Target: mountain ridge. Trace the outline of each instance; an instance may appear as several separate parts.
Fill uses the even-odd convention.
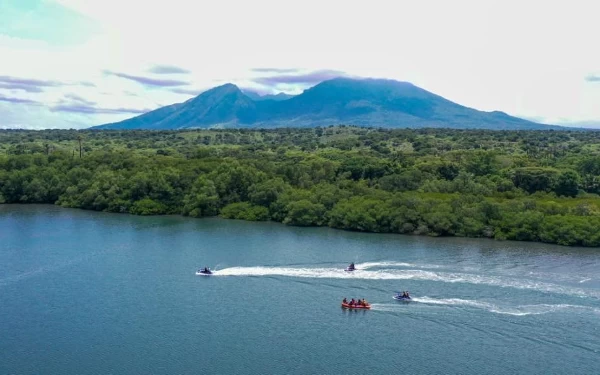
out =
[[[306,90],[302,94],[274,99],[274,95],[259,96],[243,92],[239,87],[230,83],[212,88],[185,102],[163,107],[123,121],[91,127],[97,129],[151,129],[220,128],[250,127],[255,128],[291,127],[312,127],[342,124],[364,126],[396,128],[440,127],[451,128],[513,129],[563,129],[559,126],[541,124],[512,116],[500,111],[485,112],[464,106],[421,88],[411,83],[385,79],[363,79],[335,78],[320,83]]]
[[[280,101],[289,99],[293,97],[295,96],[293,95],[288,94],[281,92],[280,92],[276,94],[271,94],[261,95],[256,92],[249,90],[241,89],[242,92],[253,100],[256,101],[271,100]]]

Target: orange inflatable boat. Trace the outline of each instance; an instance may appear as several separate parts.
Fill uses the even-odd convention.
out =
[[[371,308],[370,304],[367,303],[366,306],[358,305],[351,305],[346,303],[342,303],[342,307],[344,308],[353,309],[369,309]]]

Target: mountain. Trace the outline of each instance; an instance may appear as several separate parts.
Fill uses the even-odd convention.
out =
[[[247,90],[242,90],[242,92],[253,100],[255,101],[272,100],[279,101],[286,100],[293,97],[295,95],[291,95],[280,92],[280,93],[274,95],[270,94],[264,95],[260,95],[257,93],[253,91]]]
[[[399,128],[431,127],[501,129],[561,129],[561,127],[541,124],[511,116],[499,111],[488,112],[480,111],[460,105],[409,83],[382,79],[360,79],[336,78],[321,83],[295,96],[281,100],[276,100],[242,92],[236,85],[228,84],[213,88],[185,102],[165,107],[119,122],[93,127],[99,129],[168,129],[226,127],[309,127],[341,124],[365,126]]]

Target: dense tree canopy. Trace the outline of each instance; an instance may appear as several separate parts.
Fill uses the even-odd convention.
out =
[[[359,231],[540,241],[565,245],[600,246],[600,132],[450,130],[446,129],[375,129],[340,126],[314,129],[148,131],[94,131],[54,130],[36,131],[12,130],[0,131],[0,203],[52,203],[67,207],[143,215],[180,214],[196,217],[213,216],[249,220],[272,220],[291,225],[309,226],[320,225]]]

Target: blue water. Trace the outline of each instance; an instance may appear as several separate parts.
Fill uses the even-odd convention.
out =
[[[541,244],[355,233],[321,228],[294,228],[278,224],[175,217],[140,217],[63,209],[57,207],[0,205],[0,374],[327,374],[363,371],[379,374],[403,373],[418,374],[591,374],[600,372],[600,249],[566,248]],[[339,306],[343,297],[366,298],[374,307],[369,311],[346,311]],[[393,291],[410,290],[414,300],[409,303],[392,300]],[[195,276],[195,270],[208,265],[217,271],[214,276]],[[360,269],[353,273],[342,271],[351,261]]]

